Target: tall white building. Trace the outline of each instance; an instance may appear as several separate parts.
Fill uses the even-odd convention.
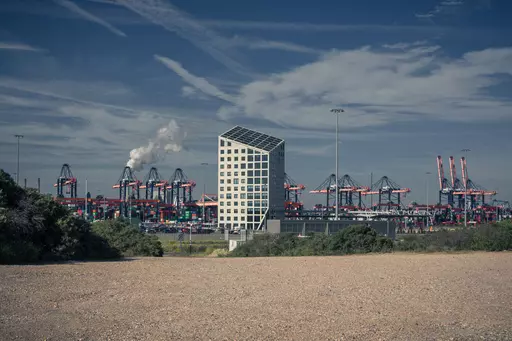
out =
[[[264,219],[284,219],[284,202],[285,144],[284,140],[238,126],[237,126],[219,136],[218,153],[218,219],[219,227],[232,229],[236,227],[258,230],[262,228]]]

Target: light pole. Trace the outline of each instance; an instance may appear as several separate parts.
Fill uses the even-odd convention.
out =
[[[339,114],[343,113],[345,109],[337,108],[336,108],[329,110],[336,115],[336,144],[335,155],[336,153],[335,160],[336,165],[335,168],[335,176],[336,180],[335,191],[336,194],[335,199],[335,220],[338,220],[339,214],[339,194],[338,173],[338,167],[339,163],[338,158],[339,158],[338,149],[338,138],[339,132],[338,134],[339,126]]]
[[[463,177],[465,179],[464,184],[464,218],[464,226],[467,227],[467,174],[467,170],[465,167],[464,170],[461,170],[464,172]],[[469,149],[463,149],[461,150],[465,155],[465,162],[467,162],[467,153],[471,150]]]
[[[429,188],[429,175],[433,174],[431,172],[427,172],[425,173],[427,177],[426,178],[426,202],[427,208],[426,206],[427,218],[427,228],[429,224]]]
[[[202,226],[204,229],[205,217],[205,212],[206,208],[205,204],[206,194],[206,166],[208,166],[210,164],[202,162],[204,163],[201,163],[201,166],[205,166],[205,171],[203,174],[203,203],[202,222]]]
[[[16,182],[18,186],[19,184],[19,167],[20,149],[20,139],[24,138],[24,135],[15,134],[17,135],[13,135],[17,138],[17,165]]]

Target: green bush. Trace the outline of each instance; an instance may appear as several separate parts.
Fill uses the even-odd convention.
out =
[[[129,224],[129,223],[122,220],[109,220],[98,222],[93,224],[92,228],[92,232],[99,237],[103,238],[111,247],[117,250],[124,256],[148,256],[161,257],[163,254],[163,249],[161,244],[157,237],[155,236],[145,234]]]
[[[239,257],[280,256],[301,256],[324,255],[340,255],[358,253],[381,252],[389,252],[393,250],[393,241],[386,237],[379,236],[375,230],[364,226],[354,225],[340,231],[335,234],[328,236],[324,234],[311,234],[304,238],[299,238],[292,234],[275,234],[255,235],[253,240],[245,243],[239,246],[229,254],[230,256]]]
[[[462,251],[466,250],[481,251],[495,251],[512,250],[512,224],[509,220],[498,223],[480,225],[476,227],[456,229],[457,230],[443,230],[428,234],[414,235],[409,235],[396,242],[395,250],[402,251],[416,251],[425,252],[448,251]]]
[[[91,229],[91,225],[80,217],[76,217],[65,207],[54,201],[50,195],[42,195],[32,189],[21,189],[8,174],[0,169],[0,263],[7,264],[46,261],[101,259],[119,258],[123,255],[134,256],[161,256],[163,252],[161,246],[156,237],[147,236],[123,222],[109,222],[98,224]]]

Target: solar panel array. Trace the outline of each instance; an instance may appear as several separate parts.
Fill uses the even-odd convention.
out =
[[[283,140],[269,135],[254,131],[238,126],[236,126],[227,132],[221,135],[221,137],[227,138],[233,141],[240,143],[269,152],[279,145]]]

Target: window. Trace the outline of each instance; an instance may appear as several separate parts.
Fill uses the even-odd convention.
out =
[[[253,168],[253,164],[252,163],[248,163],[247,166],[248,169],[252,169]]]
[[[244,172],[243,170],[241,173],[242,176],[245,176],[246,174],[245,170]]]
[[[265,192],[261,193],[261,198],[264,199],[268,199],[268,192]]]
[[[229,216],[228,215],[226,220],[229,221],[231,220],[231,217]]]
[[[260,169],[261,167],[261,163],[255,163],[254,166],[255,169]]]
[[[254,161],[261,161],[261,156],[259,155],[255,155],[254,159],[256,160]]]
[[[227,213],[231,213],[231,209],[227,209],[226,211]]]
[[[221,148],[220,154],[224,154],[224,150],[222,149]]]
[[[260,184],[261,183],[261,179],[259,178],[254,178],[254,183],[256,184]]]
[[[234,176],[238,176],[238,171],[235,171],[234,174]]]
[[[254,175],[253,171],[248,171],[247,174],[250,178],[251,177]]]
[[[251,155],[248,156],[248,161],[251,162],[254,160],[254,157]]]
[[[235,209],[233,210],[234,214],[238,214],[238,209]]]
[[[257,200],[255,201],[254,202],[254,206],[256,207],[260,207],[260,202],[261,201]]]
[[[234,201],[233,204],[234,206],[238,206],[238,201]]]
[[[225,146],[225,141],[224,140],[220,140],[220,146]]]
[[[253,206],[253,202],[251,201],[247,201],[247,206],[252,207]]]
[[[223,162],[224,161],[224,157],[220,157],[220,161]]]
[[[268,155],[262,155],[262,161],[268,161]]]
[[[248,208],[247,211],[248,214],[253,214],[254,212],[253,208]]]
[[[224,169],[224,164],[220,164],[220,169]]]
[[[260,170],[256,170],[254,173],[255,176],[261,176],[261,171]]]
[[[231,149],[228,149],[227,152],[227,154],[231,154]]]
[[[230,184],[231,184],[231,179],[227,179],[227,183]]]
[[[238,169],[238,164],[234,164],[234,168],[237,169]]]
[[[241,179],[241,183],[244,184],[246,180],[245,179]]]
[[[245,219],[245,217],[243,215],[241,218],[241,221],[244,221]]]
[[[231,191],[231,186],[227,186],[227,190],[228,192]]]
[[[238,149],[235,149],[234,152],[234,154],[238,154]]]
[[[240,165],[241,170],[242,169],[246,169],[246,165],[247,164],[243,163],[241,164]]]
[[[227,193],[226,195],[226,199],[232,199],[232,194],[231,193]]]
[[[220,184],[224,184],[224,179],[220,179]]]
[[[241,209],[240,211],[241,213],[245,213],[245,209]]]
[[[244,149],[242,149],[241,152],[243,154],[247,151]]]
[[[268,191],[268,185],[263,185],[261,186],[262,190],[263,191]]]
[[[264,184],[268,184],[268,178],[262,178],[262,183]]]
[[[234,195],[235,200],[236,199],[238,198],[238,194],[236,192]]]
[[[245,191],[245,186],[241,186],[241,191]]]
[[[227,172],[227,176],[231,176],[231,172]]]
[[[255,152],[251,149],[247,149],[247,154],[252,154]]]
[[[220,191],[224,191],[224,187],[222,185],[220,188]]]
[[[238,217],[236,216],[234,217],[233,218],[234,221],[238,221]]]
[[[230,147],[231,146],[231,142],[227,142],[227,146]]]
[[[254,198],[254,194],[252,193],[248,193],[247,195],[247,199],[253,199]]]
[[[234,157],[234,161],[238,161],[238,157]]]
[[[240,179],[237,178],[233,179],[233,184],[239,184],[239,180]]]
[[[254,179],[252,178],[248,178],[247,181],[248,184],[253,184],[254,182],[253,183]]]
[[[224,206],[224,201],[221,201],[220,204],[220,206]]]
[[[265,169],[268,168],[268,162],[264,162],[263,161],[262,166],[261,168]]]
[[[255,191],[260,191],[260,186],[258,185],[255,186]]]
[[[240,206],[245,206],[245,202],[243,201],[241,201],[240,204]]]
[[[230,169],[231,169],[231,164],[227,164],[227,168]],[[221,166],[222,166],[222,165],[221,164]]]
[[[219,211],[222,215],[224,213],[224,209],[220,209]]]
[[[241,193],[240,195],[240,199],[246,199],[246,194],[245,193]]]
[[[260,193],[254,193],[254,199],[260,199],[261,198]]]
[[[254,191],[254,187],[252,185],[248,185],[247,187],[247,191],[249,192],[253,192]]]
[[[226,174],[224,172],[220,172],[220,176],[224,176]]]
[[[261,203],[261,207],[266,208],[268,205],[268,201],[266,200],[262,200]]]
[[[241,159],[241,161],[245,161],[246,160],[245,156],[242,156]]]
[[[231,202],[229,201],[227,201],[226,204],[226,206],[231,206]]]
[[[238,187],[236,186],[234,186],[234,191],[238,191]]]
[[[222,199],[224,198],[224,194],[221,193],[220,196],[221,200]]]
[[[262,170],[262,176],[268,176],[268,170],[264,169],[266,170]]]

